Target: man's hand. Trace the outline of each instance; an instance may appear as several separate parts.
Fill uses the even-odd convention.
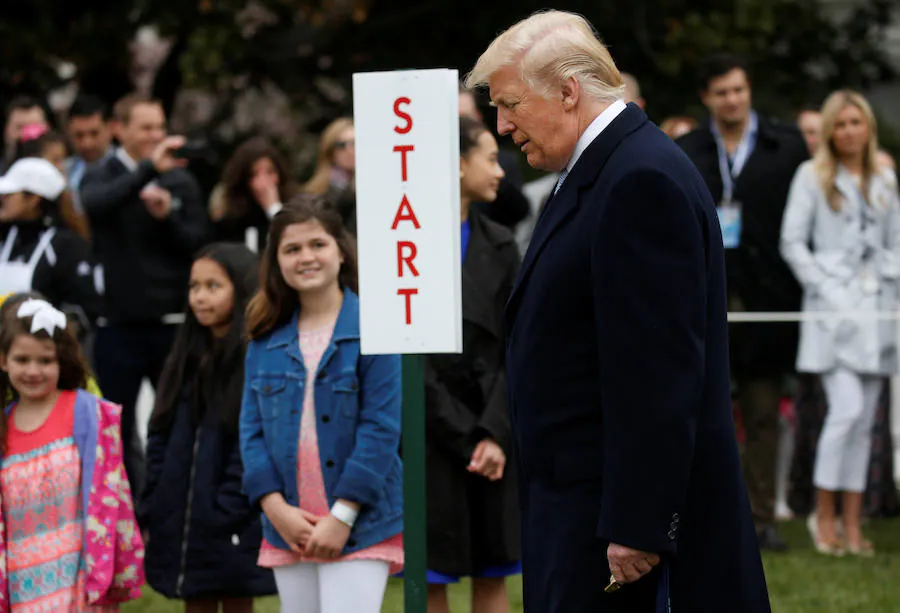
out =
[[[616,582],[622,585],[635,582],[650,572],[661,561],[657,554],[640,551],[616,544],[611,543],[608,548],[607,556],[610,570]]]
[[[254,177],[250,183],[250,188],[254,198],[259,206],[267,213],[274,205],[279,203],[280,199],[277,182],[268,175],[261,174]]]
[[[151,160],[157,172],[161,174],[169,171],[175,168],[182,168],[187,166],[188,160],[177,158],[173,155],[173,151],[185,145],[186,139],[181,136],[169,136],[162,140],[151,155]]]
[[[486,438],[477,445],[474,451],[467,469],[471,472],[478,474],[492,481],[496,481],[502,478],[505,469],[506,457],[501,447],[492,439]]]
[[[338,557],[341,553],[351,533],[351,528],[330,514],[323,517],[315,526],[306,544],[304,555],[315,558],[330,559]]]
[[[171,192],[155,185],[149,185],[140,192],[140,196],[143,201],[148,212],[157,220],[164,220],[171,214],[172,197]]]

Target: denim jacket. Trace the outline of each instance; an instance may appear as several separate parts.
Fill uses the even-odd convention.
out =
[[[399,451],[401,420],[401,363],[398,355],[360,355],[359,302],[357,295],[346,289],[332,338],[320,361],[314,385],[315,412],[320,459],[329,508],[338,498],[360,503],[361,510],[344,550],[345,554],[364,549],[402,532],[403,524],[402,487],[402,469]],[[252,504],[257,505],[266,494],[280,491],[290,505],[298,506],[297,462],[301,412],[306,382],[306,370],[299,347],[297,312],[289,322],[249,344],[246,359],[244,394],[240,422],[240,443],[244,472],[244,489]],[[289,549],[269,520],[263,515],[263,534],[268,542],[279,548]]]

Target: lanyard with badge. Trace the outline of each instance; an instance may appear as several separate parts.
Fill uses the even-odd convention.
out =
[[[736,179],[740,174],[751,153],[751,139],[756,130],[756,116],[752,113],[733,157],[729,158],[725,145],[724,140],[713,124],[713,130],[717,146],[720,172],[723,186],[722,199],[717,208],[718,215],[723,239],[723,244],[726,249],[734,249],[739,247],[742,227],[742,205],[734,197]]]

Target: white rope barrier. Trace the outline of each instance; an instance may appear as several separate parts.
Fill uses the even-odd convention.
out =
[[[830,311],[808,312],[728,312],[728,319],[730,323],[786,322],[815,321],[836,319],[875,320],[900,320],[900,310],[896,311]]]
[[[775,323],[853,319],[861,321],[877,320],[881,321],[900,320],[900,310],[896,311],[834,311],[802,312],[728,312],[728,323]],[[900,486],[900,376],[895,375],[892,379],[891,386],[891,422],[890,427],[894,441],[894,448],[895,480]],[[900,347],[900,325],[895,332],[897,347]]]

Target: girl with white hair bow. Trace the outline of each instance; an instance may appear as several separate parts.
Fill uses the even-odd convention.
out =
[[[15,315],[5,317],[0,332],[0,398],[13,400],[0,414],[0,494],[4,503],[0,521],[0,561],[0,612],[16,613],[35,610],[38,604],[58,611],[117,612],[119,603],[137,598],[143,581],[143,545],[134,517],[129,486],[123,467],[119,420],[120,408],[85,391],[88,372],[81,350],[64,314],[44,300],[28,299],[16,306]],[[30,579],[37,575],[43,578],[39,583]],[[36,541],[33,536],[39,530],[42,538]]]

